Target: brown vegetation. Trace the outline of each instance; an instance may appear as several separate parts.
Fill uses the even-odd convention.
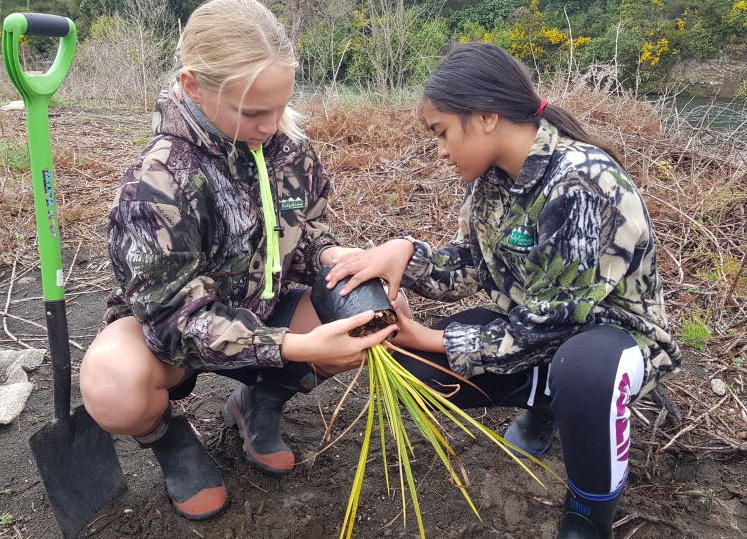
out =
[[[660,250],[659,263],[666,283],[671,323],[679,336],[686,321],[699,321],[710,334],[702,354],[703,381],[718,374],[736,393],[722,405],[734,408],[722,434],[721,449],[737,449],[745,443],[747,400],[736,396],[747,392],[742,381],[747,371],[739,358],[747,358],[747,214],[747,158],[726,132],[719,147],[704,146],[696,133],[679,124],[666,129],[667,117],[661,103],[644,101],[625,93],[616,94],[579,84],[570,87],[557,80],[543,91],[551,102],[562,105],[581,118],[593,134],[610,141],[643,193],[653,220]],[[435,141],[426,131],[416,107],[364,103],[352,108],[329,100],[313,99],[297,104],[306,117],[306,127],[335,183],[328,220],[344,243],[359,246],[376,244],[406,233],[439,245],[451,239],[463,191],[460,180],[435,158]],[[75,250],[89,251],[105,262],[105,224],[107,208],[123,170],[138,155],[148,134],[148,115],[121,110],[50,109],[62,241]],[[29,170],[13,170],[5,163],[0,178],[0,220],[8,225],[0,229],[0,265],[30,267],[36,264],[33,198]],[[0,135],[11,144],[22,144],[25,128],[23,112],[8,112],[0,116]],[[483,300],[480,296],[456,305],[426,303],[411,297],[421,317],[442,315]],[[697,416],[690,389],[681,388],[675,380],[669,389],[673,396],[687,402],[684,412]],[[702,355],[697,351],[684,342],[687,354]],[[705,401],[702,412],[711,407]]]

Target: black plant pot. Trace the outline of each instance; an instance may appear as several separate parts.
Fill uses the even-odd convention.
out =
[[[311,301],[322,323],[326,323],[345,318],[370,310],[375,311],[375,316],[369,323],[349,331],[350,335],[356,337],[370,334],[397,323],[397,318],[380,279],[376,278],[363,282],[348,294],[340,297],[340,291],[349,280],[350,276],[339,281],[333,289],[326,289],[327,283],[325,279],[332,266],[325,265],[320,268],[320,272],[311,289]]]

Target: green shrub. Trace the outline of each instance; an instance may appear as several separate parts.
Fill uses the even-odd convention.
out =
[[[697,311],[683,317],[682,334],[682,340],[686,343],[690,344],[696,350],[703,350],[711,336],[712,331],[711,324],[711,312],[702,313]]]
[[[13,172],[25,171],[30,169],[30,157],[26,143],[10,142],[4,140],[0,140],[0,161]]]

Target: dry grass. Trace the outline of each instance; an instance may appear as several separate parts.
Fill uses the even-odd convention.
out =
[[[676,447],[690,451],[744,452],[747,448],[747,370],[742,362],[747,356],[747,247],[747,152],[727,133],[720,148],[704,147],[698,133],[681,126],[665,129],[670,121],[662,104],[580,87],[571,92],[550,87],[544,94],[582,118],[594,135],[610,141],[639,186],[649,207],[660,249],[659,262],[665,283],[672,328],[683,345],[686,373],[668,383],[668,394],[683,416],[668,419],[678,431],[671,435],[659,432],[667,412],[661,412],[662,402],[646,400],[638,405],[637,417],[663,439],[652,450]],[[362,246],[379,243],[398,235],[409,234],[440,246],[451,238],[463,190],[460,180],[435,159],[435,143],[412,108],[383,108],[356,110],[310,103],[307,129],[318,145],[334,177],[335,195],[331,202],[331,221],[340,237],[347,243]],[[428,302],[411,295],[416,312],[423,318],[444,316],[487,299],[480,295],[452,305]],[[702,350],[682,326],[701,323],[711,334]],[[711,391],[710,379],[719,377],[728,384],[724,398]]]
[[[659,261],[667,292],[671,324],[679,337],[686,323],[699,320],[711,331],[703,350],[697,350],[687,338],[682,338],[687,373],[668,384],[669,395],[682,412],[683,423],[657,439],[658,449],[676,446],[691,451],[741,452],[747,450],[747,370],[741,360],[747,357],[747,218],[747,158],[741,146],[727,133],[718,148],[704,146],[698,135],[678,126],[665,130],[666,110],[659,104],[583,85],[568,86],[554,82],[542,90],[545,98],[576,113],[594,134],[611,141],[644,194],[653,220],[660,250]],[[413,107],[365,105],[354,108],[312,99],[297,106],[308,117],[306,127],[333,178],[335,188],[328,220],[343,243],[359,246],[377,244],[406,233],[440,246],[451,238],[464,189],[459,179],[435,159],[435,144]],[[51,124],[63,241],[69,255],[76,254],[78,267],[93,267],[105,263],[105,227],[107,208],[123,170],[138,155],[149,132],[149,114],[120,110],[52,109]],[[0,175],[0,251],[0,281],[6,283],[23,269],[30,271],[38,264],[29,169],[12,169],[4,158]],[[6,146],[25,140],[24,116],[19,111],[0,113],[0,138]],[[417,313],[423,319],[442,316],[485,300],[479,295],[452,306],[410,298]],[[724,398],[711,392],[711,377],[723,378],[728,387]],[[644,401],[640,409],[657,411],[661,407]]]

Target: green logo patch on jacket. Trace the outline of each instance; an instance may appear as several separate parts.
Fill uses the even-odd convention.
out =
[[[509,244],[521,247],[529,247],[535,244],[533,235],[530,230],[526,227],[518,227],[513,229],[508,239]]]
[[[289,198],[281,200],[281,211],[289,211],[299,209],[303,209],[305,206],[304,201],[300,198]]]

